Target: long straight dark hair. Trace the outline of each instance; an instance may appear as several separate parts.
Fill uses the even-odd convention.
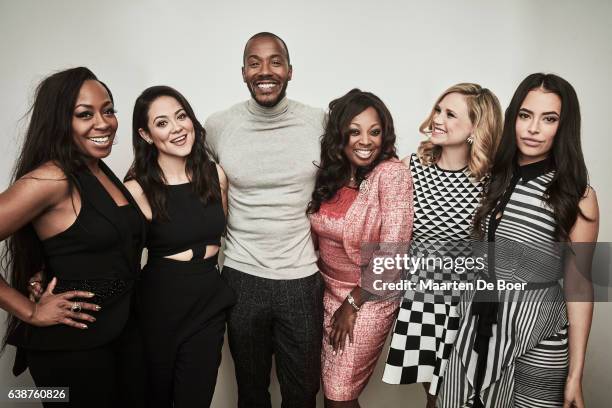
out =
[[[474,217],[474,230],[477,237],[482,238],[484,234],[484,225],[486,217],[495,207],[509,185],[517,162],[519,153],[516,142],[516,121],[521,106],[528,93],[535,89],[540,88],[547,92],[552,92],[561,98],[561,108],[559,124],[550,153],[549,152],[553,167],[556,171],[544,194],[546,203],[552,208],[557,221],[556,232],[557,238],[562,241],[569,241],[569,234],[578,216],[588,219],[579,209],[579,202],[584,197],[588,183],[588,175],[581,147],[580,134],[581,117],[578,99],[575,91],[571,84],[559,76],[552,74],[535,73],[530,75],[521,82],[514,94],[506,112],[501,142],[494,161],[490,185],[481,206]]]
[[[221,200],[218,175],[215,166],[211,166],[212,160],[205,144],[205,131],[186,98],[178,91],[168,86],[155,86],[145,89],[136,100],[133,113],[132,130],[132,138],[134,154],[134,159],[124,181],[133,180],[138,182],[143,190],[152,209],[153,219],[159,221],[168,220],[167,205],[166,181],[163,172],[158,163],[159,152],[155,146],[146,142],[140,135],[139,128],[148,131],[149,110],[152,103],[158,98],[164,96],[174,98],[183,108],[193,123],[195,134],[194,144],[190,153],[186,159],[186,172],[192,183],[193,191],[201,200],[205,204],[212,200]]]
[[[52,162],[62,170],[69,184],[70,195],[77,187],[75,174],[86,167],[86,157],[73,141],[72,119],[76,102],[83,83],[88,80],[96,80],[105,87],[112,101],[112,93],[88,68],[78,67],[55,73],[43,80],[37,87],[34,101],[28,112],[30,119],[28,128],[12,176],[12,183],[45,163]],[[2,254],[2,269],[7,272],[10,284],[21,293],[28,297],[27,287],[29,279],[37,272],[43,269],[44,263],[42,244],[30,222],[8,238]],[[9,316],[7,329],[2,346],[4,348],[7,337],[17,326],[20,322],[15,316]]]
[[[349,126],[352,119],[370,107],[375,109],[381,121],[382,133],[381,151],[377,158],[368,166],[357,168],[355,176],[357,185],[361,183],[376,166],[383,161],[397,157],[395,145],[396,136],[392,117],[388,109],[381,99],[369,92],[365,92],[355,88],[343,96],[330,102],[329,107],[329,113],[325,128],[325,132],[321,139],[321,161],[318,166],[314,190],[312,194],[312,198],[307,207],[307,214],[317,213],[322,203],[334,197],[335,193],[351,178],[351,164],[343,151],[349,140]]]

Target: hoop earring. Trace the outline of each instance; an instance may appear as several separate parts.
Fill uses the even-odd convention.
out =
[[[473,135],[470,135],[466,140],[467,143],[471,145],[473,144],[474,140]]]

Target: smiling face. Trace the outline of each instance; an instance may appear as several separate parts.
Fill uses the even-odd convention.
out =
[[[516,121],[515,128],[517,148],[519,149],[519,164],[522,165],[533,163],[545,159],[549,155],[553,145],[554,139],[558,129],[562,103],[560,97],[554,93],[545,90],[540,87],[529,92],[523,101],[519,110]]]
[[[160,158],[164,156],[186,157],[190,154],[195,140],[195,132],[193,123],[183,107],[175,98],[168,96],[160,96],[153,101],[150,106],[148,112],[147,130],[141,128],[139,131],[140,136],[146,141],[155,145],[159,153]]]
[[[353,118],[350,123],[348,129],[348,139],[343,151],[353,168],[369,166],[380,154],[383,135],[380,118],[376,110],[373,107],[369,107]]]
[[[101,83],[96,80],[86,80],[81,87],[75,106],[72,119],[72,125],[73,139],[75,143],[86,156],[95,159],[100,159],[109,155],[111,151],[118,125],[113,103],[106,89]]]
[[[287,86],[292,77],[292,68],[289,64],[286,51],[279,39],[269,36],[255,37],[249,41],[245,50],[244,63],[242,70],[243,79],[247,86],[253,99],[260,105],[266,107],[274,107],[285,95]]]
[[[468,106],[464,95],[454,92],[444,96],[436,106],[432,117],[430,141],[435,145],[442,146],[450,146],[464,144],[473,131],[473,125],[470,119]]]

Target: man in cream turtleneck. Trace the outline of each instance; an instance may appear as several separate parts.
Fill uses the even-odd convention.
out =
[[[206,121],[207,142],[214,156],[223,168],[229,180],[228,202],[229,210],[223,276],[238,295],[238,301],[230,313],[228,324],[229,343],[235,365],[239,396],[238,406],[251,408],[270,407],[269,383],[272,358],[274,354],[284,407],[315,407],[320,378],[320,352],[322,337],[322,298],[323,284],[318,271],[306,208],[314,188],[316,168],[313,163],[320,160],[320,137],[324,131],[324,112],[286,98],[285,92],[292,75],[289,53],[285,42],[274,34],[264,32],[252,36],[245,45],[242,74],[252,98],[215,114]]]

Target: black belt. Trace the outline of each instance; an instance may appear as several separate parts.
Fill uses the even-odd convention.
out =
[[[76,290],[81,291],[85,291],[94,293],[94,297],[86,299],[84,301],[96,304],[100,304],[112,297],[118,294],[125,292],[130,286],[129,281],[118,279],[94,279],[74,280],[58,279],[54,292],[55,294]]]

